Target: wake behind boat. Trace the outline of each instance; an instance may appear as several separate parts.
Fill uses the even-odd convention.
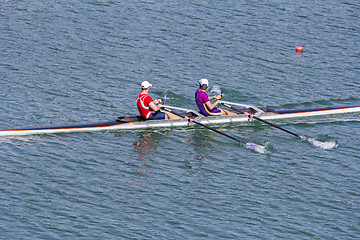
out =
[[[75,125],[55,126],[47,127],[25,128],[18,129],[0,130],[0,136],[15,136],[41,134],[74,133],[79,132],[112,131],[123,130],[158,128],[183,127],[189,126],[189,121],[185,119],[157,120],[146,120],[139,116],[123,116],[111,121]],[[360,112],[360,106],[344,106],[340,107],[309,108],[301,109],[276,110],[271,108],[255,108],[262,111],[261,115],[261,119],[268,120],[299,118],[330,115],[339,114],[343,114]],[[181,111],[180,116],[195,119],[202,124],[210,125],[232,123],[245,122],[249,121],[249,117],[243,114],[220,116],[215,116],[205,117],[195,111],[187,109],[172,107],[173,108]],[[238,104],[239,105],[244,106],[244,108],[240,109],[240,112],[248,112],[255,107]],[[221,101],[224,103],[230,103],[232,102]]]

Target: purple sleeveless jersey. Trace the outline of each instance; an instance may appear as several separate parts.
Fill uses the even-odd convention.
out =
[[[207,108],[206,104],[209,100],[208,96],[205,92],[198,89],[197,90],[195,93],[195,100],[198,107],[200,113],[206,116],[217,116],[221,115],[221,110],[217,108],[212,109],[212,111],[211,111]]]

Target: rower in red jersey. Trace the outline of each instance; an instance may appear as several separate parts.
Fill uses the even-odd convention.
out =
[[[148,120],[170,119],[177,119],[181,118],[172,113],[165,111],[161,111],[160,109],[162,106],[159,100],[155,100],[153,101],[151,97],[148,95],[150,88],[152,85],[147,81],[143,81],[141,84],[141,93],[138,94],[136,100],[137,98],[137,107],[141,116],[145,119]]]

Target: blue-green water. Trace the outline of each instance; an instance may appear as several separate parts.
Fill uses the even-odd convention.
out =
[[[330,150],[317,148],[290,135],[260,123],[220,126],[216,128],[242,140],[268,145],[268,154],[257,154],[232,140],[200,128],[174,129],[65,134],[0,139],[0,239],[360,239],[360,200],[359,115],[334,116],[328,119],[311,119],[275,122],[287,129],[319,140],[337,142],[338,146]],[[278,108],[300,108],[359,104],[360,47],[359,20],[360,5],[358,1],[149,1],[2,1],[0,9],[0,85],[0,129],[84,123],[110,120],[120,115],[136,115],[135,97],[142,81],[147,80],[153,84],[150,95],[154,98],[168,96],[167,104],[195,109],[193,97],[199,78],[207,77],[210,84],[222,90],[225,100]],[[297,45],[305,47],[302,53],[294,52]]]

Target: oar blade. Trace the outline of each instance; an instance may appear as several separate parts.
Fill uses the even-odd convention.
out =
[[[263,146],[253,143],[249,143],[251,142],[245,144],[246,148],[253,150],[260,153],[264,153],[266,152],[266,148]]]
[[[316,140],[312,138],[307,138],[306,140],[314,146],[317,147],[324,149],[331,149],[336,147],[337,145],[337,143],[332,141],[323,142]]]

